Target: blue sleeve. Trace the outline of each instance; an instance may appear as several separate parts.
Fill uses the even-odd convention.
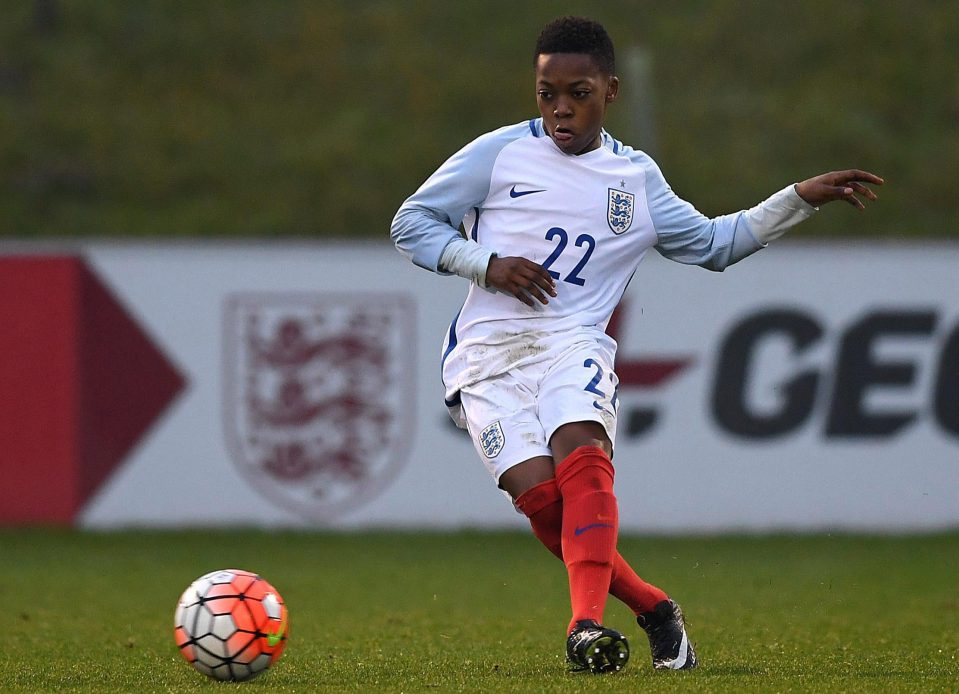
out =
[[[658,237],[657,251],[665,257],[684,264],[698,265],[711,270],[720,271],[764,247],[752,234],[746,221],[744,211],[710,218],[699,212],[693,205],[676,195],[669,186],[657,164],[647,154],[625,147],[623,153],[644,169],[646,176],[645,187],[649,211]]]
[[[492,169],[498,155],[507,144],[532,132],[527,122],[505,127],[479,137],[447,160],[401,205],[391,224],[391,237],[398,250],[418,266],[437,272],[440,257],[447,244],[459,234],[458,228],[469,210],[480,205],[488,197]]]

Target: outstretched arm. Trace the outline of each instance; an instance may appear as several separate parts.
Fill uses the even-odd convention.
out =
[[[882,185],[885,181],[880,177],[871,173],[856,169],[826,173],[803,181],[795,185],[796,193],[811,206],[818,207],[825,203],[837,200],[842,200],[861,210],[865,209],[863,202],[857,197],[857,193],[870,201],[877,201],[877,195],[864,184]]]

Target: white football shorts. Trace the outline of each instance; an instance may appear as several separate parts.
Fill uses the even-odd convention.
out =
[[[464,420],[479,455],[496,482],[506,470],[533,457],[552,455],[548,442],[555,431],[564,424],[582,421],[596,421],[604,427],[611,442],[615,441],[618,378],[613,369],[613,353],[603,345],[590,341],[579,340],[574,343],[556,346],[543,355],[543,359],[465,387],[460,392],[462,410],[451,408],[451,416],[461,427]]]

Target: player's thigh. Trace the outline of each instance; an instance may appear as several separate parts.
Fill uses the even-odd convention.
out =
[[[506,469],[501,475],[498,482],[499,486],[514,502],[527,491],[540,484],[555,477],[555,471],[554,458],[550,456],[538,456],[526,460]]]
[[[612,354],[598,346],[585,345],[568,351],[552,365],[540,384],[539,397],[539,418],[548,438],[565,425],[578,422],[594,422],[600,425],[608,438],[611,445],[615,443],[618,378],[614,371]]]
[[[542,456],[550,456],[547,436],[537,416],[536,394],[528,384],[514,374],[506,374],[462,388],[461,398],[468,429],[476,450],[487,469],[498,485],[503,472],[525,461]]]

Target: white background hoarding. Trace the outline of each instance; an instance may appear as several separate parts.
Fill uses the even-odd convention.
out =
[[[959,526],[959,245],[813,245],[781,243],[719,274],[649,256],[628,289],[617,326],[618,364],[630,372],[620,389],[620,426],[615,457],[622,529],[651,532],[808,529],[909,530]],[[467,438],[448,423],[438,374],[442,335],[466,294],[466,281],[416,269],[387,245],[91,244],[82,249],[89,265],[185,377],[188,385],[84,509],[80,522],[88,527],[240,524],[303,527],[407,527],[526,526],[490,480]],[[257,460],[311,415],[280,421],[254,418],[245,408],[272,393],[288,400],[287,415],[315,396],[343,407],[301,441],[335,438],[345,412],[380,418],[353,433],[355,443],[335,448],[344,468],[360,464],[348,485],[325,474],[304,477],[292,496],[276,489]],[[291,371],[279,358],[272,371],[249,348],[251,336],[271,341],[291,316],[306,328],[305,343],[324,344],[361,324],[367,338],[348,353],[364,351],[379,329],[384,351],[369,357],[370,368],[338,368],[347,355],[322,350],[318,364],[295,373],[307,390],[279,393]],[[359,462],[343,452],[352,446],[366,451]],[[349,400],[351,387],[365,395]]]

